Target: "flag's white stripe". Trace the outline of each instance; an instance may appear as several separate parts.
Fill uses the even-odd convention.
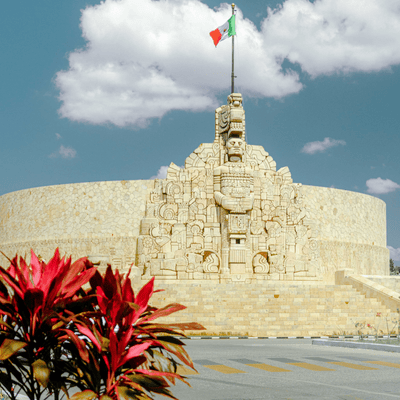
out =
[[[221,34],[221,37],[220,41],[225,40],[227,38],[228,38],[229,23],[228,21],[218,28]]]

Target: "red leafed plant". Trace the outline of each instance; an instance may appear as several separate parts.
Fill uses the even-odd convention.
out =
[[[61,350],[62,338],[64,331],[68,331],[67,321],[62,317],[69,305],[77,299],[81,286],[89,281],[97,269],[89,266],[87,259],[80,259],[71,265],[71,259],[61,259],[58,250],[48,264],[40,261],[32,251],[30,266],[26,263],[24,259],[15,257],[7,270],[0,267],[0,375],[1,387],[7,391],[13,400],[20,391],[24,392],[30,399],[37,399],[41,397],[46,389],[57,392],[64,386],[59,372],[52,368],[53,360],[61,356]]]
[[[154,290],[154,279],[147,283],[135,297],[129,278],[120,275],[118,271],[112,272],[110,265],[103,277],[85,257],[71,264],[71,259],[61,259],[58,250],[48,264],[40,261],[32,251],[30,266],[21,258],[14,257],[7,271],[0,266],[0,386],[15,400],[19,392],[23,392],[32,400],[38,400],[53,394],[58,400],[61,389],[67,396],[71,388],[75,393],[71,400],[88,400],[98,398],[102,400],[152,399],[152,394],[156,393],[175,398],[167,388],[178,379],[185,381],[176,368],[182,363],[193,368],[193,364],[177,336],[185,336],[180,332],[186,329],[205,329],[197,323],[179,324],[156,324],[154,320],[185,308],[178,304],[172,304],[160,309],[149,306],[148,302]],[[90,288],[85,290],[81,287],[90,281]]]

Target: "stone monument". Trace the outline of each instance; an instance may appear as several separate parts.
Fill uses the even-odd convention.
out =
[[[0,249],[9,256],[29,254],[31,248],[45,259],[49,259],[57,246],[61,253],[77,258],[87,256],[103,270],[108,263],[126,273],[133,263],[136,282],[152,276],[171,284],[181,281],[188,285],[197,281],[214,283],[247,282],[256,283],[293,281],[334,283],[336,271],[351,268],[356,274],[389,275],[389,252],[386,246],[386,205],[381,199],[366,194],[336,189],[294,184],[287,166],[276,170],[276,163],[262,146],[247,144],[245,117],[240,93],[232,93],[228,98],[228,104],[218,108],[215,113],[215,134],[213,143],[202,144],[186,159],[184,167],[180,168],[172,163],[169,167],[166,179],[75,183],[26,189],[0,196]],[[8,261],[0,253],[0,266]]]
[[[155,187],[147,201],[145,217],[141,220],[137,264],[142,271],[144,280],[153,275],[168,280],[217,280],[221,282],[265,280],[292,280],[316,277],[319,257],[311,211],[303,205],[302,185],[293,183],[289,169],[284,167],[276,171],[276,164],[262,146],[248,145],[246,141],[245,118],[241,93],[232,93],[228,98],[228,104],[217,109],[215,115],[215,138],[213,143],[202,144],[186,159],[184,169],[170,163],[166,180],[156,180]]]
[[[207,328],[207,335],[259,336],[312,336],[354,331],[354,321],[374,321],[378,314],[390,321],[398,319],[400,284],[389,277],[389,252],[386,246],[386,207],[382,200],[365,194],[293,183],[288,166],[276,170],[276,164],[262,146],[247,144],[245,118],[241,95],[233,92],[228,98],[228,104],[216,109],[214,142],[202,144],[187,158],[183,169],[172,163],[169,167],[166,179],[77,183],[27,189],[0,196],[0,249],[9,257],[28,254],[31,248],[48,261],[56,248],[75,259],[86,256],[104,270],[109,263],[123,273],[130,271],[134,286],[139,287],[152,276],[156,277],[158,288],[166,289],[152,298],[160,306],[176,302],[186,305],[187,309],[166,318],[169,323],[195,320]],[[0,253],[0,265],[7,265],[8,260]]]

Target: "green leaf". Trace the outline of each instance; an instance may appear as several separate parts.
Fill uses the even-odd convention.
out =
[[[109,339],[105,337],[101,337],[101,349],[104,353],[105,352],[109,351],[109,347],[110,341]]]
[[[4,321],[2,317],[0,317],[0,326],[4,326],[11,330],[15,329],[10,325]]]
[[[112,397],[108,396],[110,395],[104,394],[102,396],[101,394],[100,400],[113,400]]]
[[[115,389],[117,389],[119,397],[122,400],[129,400],[133,399],[133,400],[137,399],[137,397],[135,391],[128,387],[124,386],[119,386]],[[104,399],[107,400],[109,399]]]
[[[170,337],[165,337],[161,339],[159,338],[158,337],[157,341],[164,349],[178,357],[178,359],[182,361],[184,363],[192,368],[194,368],[193,362],[188,354],[180,343],[182,343],[180,341]]]
[[[7,359],[16,353],[21,349],[28,345],[27,344],[27,343],[14,340],[10,339],[5,339],[1,345],[0,348],[0,360],[2,361]]]
[[[53,325],[51,329],[53,330],[57,330],[58,329],[65,324],[64,323],[63,321],[59,321],[59,322]]]
[[[84,390],[84,391],[76,393],[72,396],[71,395],[70,400],[90,400],[94,399],[98,397],[96,393],[90,390]]]
[[[151,353],[152,359],[148,359],[151,363],[152,367],[151,369],[154,369],[159,371],[170,372],[175,372],[175,367],[173,362],[161,352],[155,349],[151,349]]]
[[[32,363],[33,372],[34,378],[38,381],[40,385],[46,388],[48,384],[50,376],[50,372],[51,372],[47,365],[45,361],[39,359]]]

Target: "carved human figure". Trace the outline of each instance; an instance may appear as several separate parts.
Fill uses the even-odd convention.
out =
[[[226,145],[227,153],[229,161],[235,162],[239,162],[243,161],[243,157],[245,149],[245,142],[239,137],[230,137],[227,142]]]
[[[253,172],[251,168],[246,166],[243,160],[245,152],[245,141],[238,137],[230,137],[226,144],[227,154],[228,161],[221,166],[214,169],[214,193],[215,199],[218,205],[222,206],[225,210],[236,213],[245,213],[253,208],[254,198],[254,187]]]

